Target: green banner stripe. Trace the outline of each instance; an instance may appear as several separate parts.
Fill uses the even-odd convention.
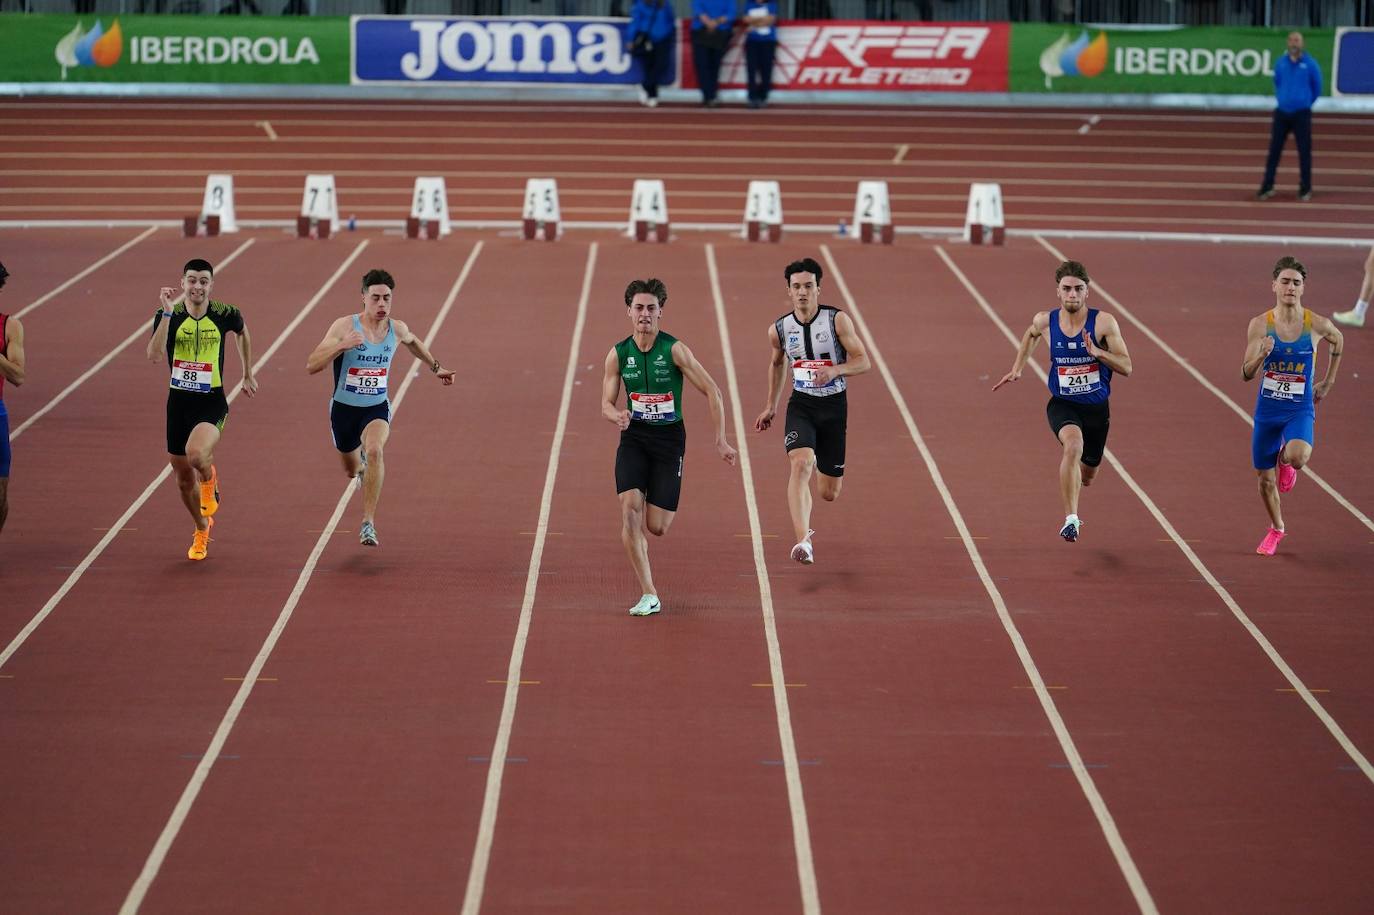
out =
[[[1071,25],[1013,24],[1011,33],[1009,88],[1011,92],[1044,93],[1159,94],[1169,93],[1273,95],[1273,63],[1285,53],[1287,31],[1251,28],[1187,28],[1152,30],[1110,30]],[[1331,29],[1303,30],[1307,50],[1323,71],[1324,92],[1329,93],[1335,31]]]
[[[266,83],[345,84],[349,82],[349,33],[347,17],[285,17],[101,16],[89,17],[11,14],[0,16],[0,82],[204,83],[209,84]]]

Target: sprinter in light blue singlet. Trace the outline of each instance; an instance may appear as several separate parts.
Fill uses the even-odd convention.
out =
[[[1040,338],[1048,334],[1050,365],[1047,381],[1051,396],[1046,408],[1049,425],[1062,447],[1059,475],[1061,495],[1066,515],[1058,534],[1067,542],[1077,542],[1082,523],[1077,513],[1080,490],[1094,481],[1104,454],[1110,421],[1109,402],[1112,374],[1129,375],[1133,365],[1116,320],[1111,315],[1087,307],[1090,281],[1085,267],[1077,261],[1061,262],[1055,274],[1060,308],[1037,313],[1022,338],[1012,369],[993,386],[994,391],[1006,384],[1018,380]]]
[[[390,431],[392,385],[404,375],[393,375],[391,368],[398,343],[424,362],[445,386],[454,384],[454,371],[443,369],[426,345],[404,323],[391,317],[394,280],[385,270],[371,270],[362,279],[362,313],[337,319],[307,360],[307,372],[314,375],[329,365],[333,366],[334,390],[329,412],[335,448],[340,454],[345,473],[358,484],[363,493],[363,519],[358,533],[361,545],[377,546],[379,541],[375,526],[375,515],[384,477],[383,450]]]
[[[1274,266],[1272,287],[1276,300],[1274,308],[1250,320],[1241,375],[1247,381],[1260,376],[1252,438],[1252,458],[1259,480],[1260,495],[1270,519],[1270,526],[1255,552],[1273,556],[1286,533],[1280,506],[1280,495],[1293,489],[1299,471],[1309,460],[1314,446],[1315,404],[1326,396],[1333,384],[1343,347],[1343,335],[1329,320],[1301,306],[1307,269],[1293,257],[1283,257]],[[1317,340],[1326,339],[1330,346],[1330,357],[1324,379],[1314,384]]]

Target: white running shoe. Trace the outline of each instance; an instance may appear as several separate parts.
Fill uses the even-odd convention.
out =
[[[1350,311],[1338,312],[1332,314],[1332,320],[1344,325],[1359,328],[1363,327],[1365,322],[1365,317],[1361,315],[1355,310],[1351,309]]]
[[[374,523],[365,521],[361,523],[359,540],[361,545],[368,546],[379,546],[379,541]]]
[[[803,564],[813,564],[814,560],[814,551],[810,540],[816,531],[808,530],[805,539],[794,546],[791,551],[790,558]]]
[[[648,594],[644,594],[636,605],[628,610],[629,614],[635,616],[647,616],[659,613],[662,609],[660,601],[656,595]]]

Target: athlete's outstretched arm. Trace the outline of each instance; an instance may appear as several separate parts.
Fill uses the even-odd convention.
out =
[[[604,418],[613,423],[622,431],[628,428],[631,419],[629,410],[622,407],[620,398],[621,380],[618,357],[614,347],[609,351],[604,363],[601,411]]]
[[[243,369],[242,386],[245,395],[252,397],[258,392],[258,383],[253,372],[251,341],[247,327],[245,322],[236,334],[236,347],[238,351]]]
[[[22,385],[26,377],[25,343],[24,330],[18,318],[10,317],[5,324],[6,350],[0,353],[0,373],[8,382],[17,387]]]
[[[1254,318],[1250,321],[1247,331],[1247,344],[1242,366],[1242,376],[1245,381],[1251,380],[1274,347],[1274,338],[1267,333],[1266,317],[1262,315]]]
[[[1039,341],[1048,328],[1049,312],[1039,312],[1034,316],[1031,324],[1023,335],[1011,371],[1004,375],[991,389],[995,391],[1007,383],[1018,380]]]
[[[425,363],[444,385],[452,385],[455,378],[455,371],[442,368],[438,359],[432,354],[421,340],[411,332],[405,322],[393,321],[398,333],[398,340],[403,345],[418,359]]]
[[[1124,340],[1121,336],[1119,325],[1114,317],[1099,312],[1096,328],[1102,346],[1098,346],[1085,329],[1083,335],[1083,342],[1089,354],[1117,374],[1125,377],[1130,375],[1132,368],[1132,362]]]
[[[769,325],[768,336],[770,347],[770,360],[768,372],[768,394],[765,408],[756,419],[754,425],[756,431],[765,431],[769,428],[776,413],[780,396],[784,386],[787,366],[786,356],[777,333],[776,325]]]
[[[715,431],[715,445],[721,458],[734,467],[736,460],[736,451],[726,440],[725,417],[722,397],[718,386],[708,372],[700,364],[686,345],[679,340],[672,346],[672,354],[674,362],[688,381],[708,398]]]
[[[1328,342],[1330,349],[1327,371],[1322,381],[1313,388],[1314,401],[1320,401],[1327,396],[1336,379],[1337,370],[1342,356],[1344,344],[1343,334],[1328,318],[1313,314],[1312,331]]]

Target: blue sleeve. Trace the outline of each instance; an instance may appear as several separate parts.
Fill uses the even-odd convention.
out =
[[[626,35],[631,37],[648,31],[649,23],[649,7],[645,3],[637,2],[632,7],[629,27]]]

